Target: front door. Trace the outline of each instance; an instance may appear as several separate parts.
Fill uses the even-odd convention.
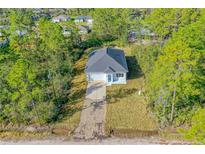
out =
[[[113,75],[109,74],[108,73],[107,80],[109,83],[112,82],[112,76]]]

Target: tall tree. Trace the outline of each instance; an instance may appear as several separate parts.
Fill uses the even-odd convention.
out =
[[[144,18],[146,19],[143,21],[144,26],[155,32],[159,37],[162,40],[171,36],[173,32],[179,31],[177,30],[180,28],[186,26],[191,23],[195,22],[199,19],[201,14],[201,10],[199,9],[154,9],[151,14]]]
[[[155,63],[153,70],[150,74],[148,85],[150,100],[153,104],[159,119],[162,123],[162,125],[168,122],[172,122],[175,118],[175,122],[179,124],[190,118],[191,111],[196,102],[199,102],[202,106],[204,102],[204,96],[203,92],[205,87],[203,83],[205,78],[204,69],[203,65],[205,53],[204,52],[204,43],[205,39],[203,35],[204,28],[203,24],[205,19],[201,18],[200,20],[195,23],[190,24],[174,33],[172,38],[168,41],[162,49],[161,54]]]
[[[110,41],[112,40],[119,39],[119,43],[121,44],[125,44],[127,40],[128,30],[130,19],[130,10],[128,9],[96,9],[94,12],[94,21],[93,32],[97,34],[97,36],[101,37],[102,39]]]

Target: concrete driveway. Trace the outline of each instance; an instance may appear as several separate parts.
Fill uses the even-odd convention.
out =
[[[82,112],[81,111],[81,116],[80,123],[78,127],[75,131],[75,135],[74,136],[75,138],[84,139],[88,139],[99,138],[103,136],[104,136],[105,114],[106,116],[106,86],[104,82],[99,82],[101,81],[95,82],[97,81],[93,82],[90,82],[87,87],[86,95]]]

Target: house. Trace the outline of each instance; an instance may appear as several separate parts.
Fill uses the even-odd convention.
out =
[[[86,66],[85,70],[88,82],[95,81],[102,81],[106,83],[107,85],[118,84],[126,84],[128,69],[126,60],[125,56],[124,51],[120,49],[107,47],[108,48],[102,48],[94,51],[89,54],[89,57]]]
[[[15,33],[19,36],[21,37],[27,34],[27,30],[16,30]]]
[[[70,17],[66,15],[58,15],[60,16],[53,17],[52,20],[54,23],[65,22],[70,20]]]
[[[88,24],[92,24],[93,22],[93,18],[92,20],[91,16],[77,16],[74,21],[75,23],[79,23],[84,22]]]
[[[78,26],[78,33],[83,35],[84,34],[90,33],[89,32],[90,30],[88,26]]]
[[[148,29],[141,28],[138,30],[131,30],[128,35],[128,40],[131,42],[137,41],[136,40],[138,37],[141,38],[149,37],[152,38],[156,37],[156,34],[152,32]]]
[[[66,36],[70,36],[72,32],[72,29],[65,26],[62,27],[63,33],[63,35]]]
[[[52,16],[48,13],[45,13],[43,12],[39,14],[39,18],[43,18],[50,19],[51,17]]]
[[[9,39],[6,37],[5,32],[8,28],[9,30],[9,26],[4,25],[0,25],[0,47],[7,45],[9,43]]]
[[[0,37],[0,47],[2,47],[8,45],[9,41],[7,38]]]

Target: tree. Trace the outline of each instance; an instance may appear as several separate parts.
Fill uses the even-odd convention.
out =
[[[171,36],[173,32],[177,32],[179,28],[181,28],[190,24],[197,21],[200,17],[201,15],[201,10],[199,9],[154,9],[151,14],[144,18],[146,19],[142,21],[143,25],[156,33],[159,37],[162,40]]]
[[[95,33],[101,38],[105,41],[111,41],[117,39],[119,40],[119,44],[122,45],[124,45],[127,41],[128,32],[128,28],[130,20],[130,10],[128,9],[96,9],[93,14],[94,14],[94,21],[93,32]]]
[[[26,9],[17,9],[15,10],[11,10],[10,15],[11,22],[10,35],[10,40],[11,42],[10,47],[2,48],[0,54],[0,85],[4,90],[0,92],[0,121],[5,124],[21,125],[22,124],[26,125],[33,124],[43,124],[52,122],[62,117],[62,105],[68,101],[69,90],[71,85],[70,83],[72,75],[72,60],[71,53],[67,50],[71,48],[65,43],[60,26],[45,19],[40,20],[38,25],[34,25],[31,19],[32,13]],[[26,34],[21,35],[15,32],[18,30],[22,31],[26,28]]]
[[[195,113],[193,117],[192,116],[191,126],[188,130],[182,129],[180,129],[180,131],[183,135],[184,134],[185,139],[188,139],[193,141],[197,144],[205,144],[205,135],[204,137],[205,131],[205,109],[201,108],[202,109],[198,109],[197,113],[196,111]]]
[[[147,86],[148,88],[148,93],[150,100],[153,104],[154,109],[162,126],[174,122],[178,125],[191,118],[191,112],[192,108],[196,105],[195,102],[200,102],[200,105],[203,105],[204,101],[204,84],[202,84],[204,81],[204,67],[201,66],[204,60],[204,43],[205,39],[202,34],[204,30],[203,25],[203,18],[198,21],[194,23],[190,24],[183,28],[183,27],[173,34],[172,38],[168,41],[166,43],[162,49],[160,54],[149,77]]]
[[[11,48],[17,52],[21,52],[21,54],[25,54],[30,48],[32,46],[31,43],[33,39],[32,34],[31,32],[34,25],[33,21],[32,20],[32,14],[31,10],[27,9],[14,9],[10,10],[10,16],[9,14],[10,20],[10,31],[9,29],[10,35],[10,44]]]

